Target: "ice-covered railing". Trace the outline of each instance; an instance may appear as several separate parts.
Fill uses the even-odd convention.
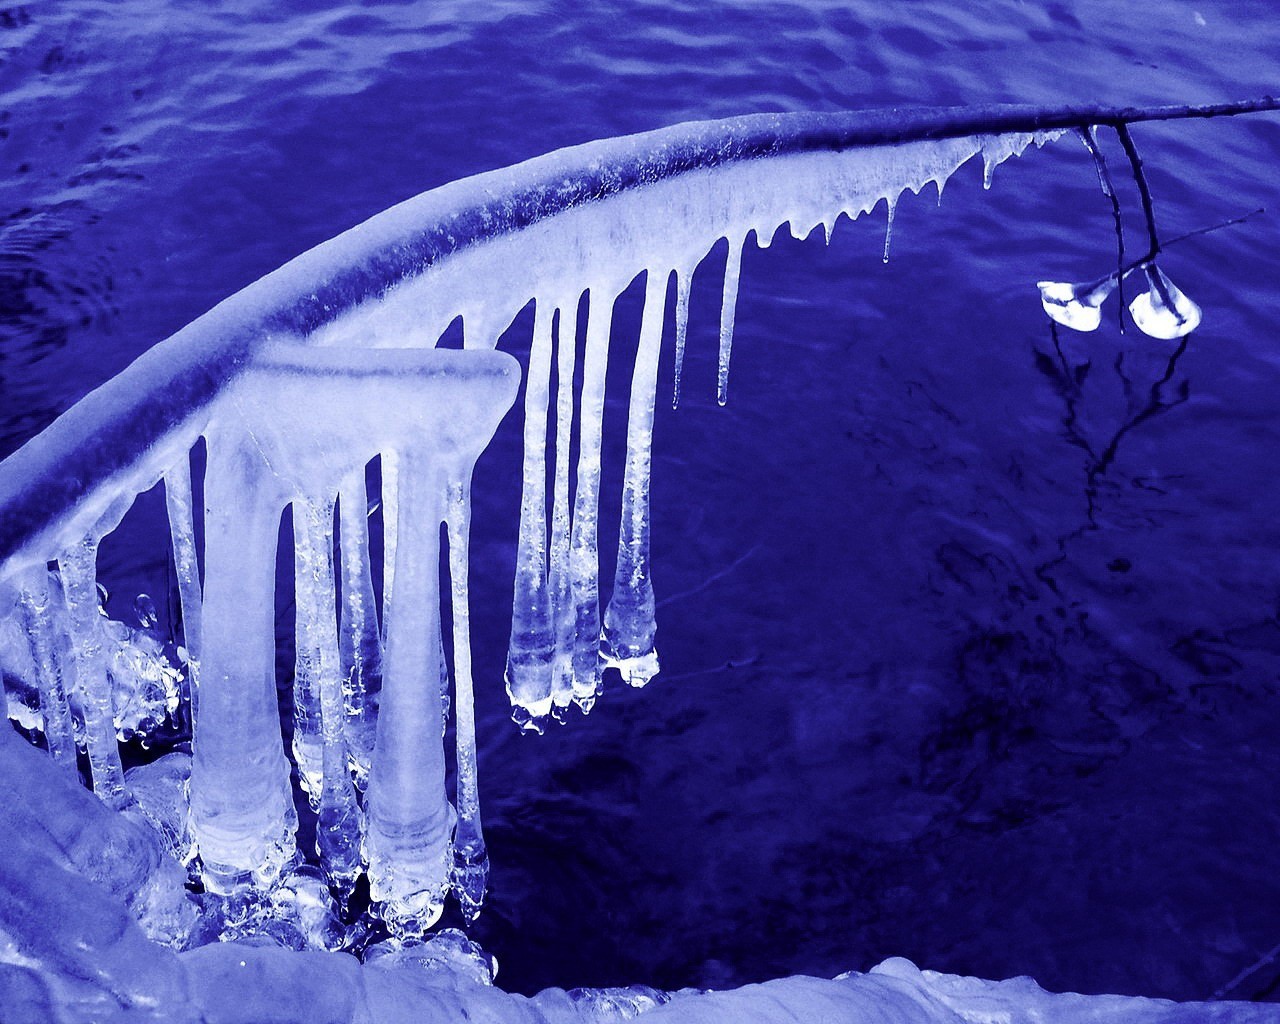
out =
[[[1128,109],[1010,107],[817,115],[765,115],[683,126],[569,149],[427,192],[308,252],[221,304],[91,394],[0,466],[0,583],[25,646],[5,659],[38,695],[38,712],[53,756],[74,766],[76,742],[86,750],[94,789],[113,807],[131,803],[116,744],[120,723],[113,690],[124,641],[107,629],[95,583],[97,546],[141,492],[164,480],[181,601],[194,725],[189,825],[205,886],[216,893],[271,886],[292,858],[296,823],[275,697],[273,601],[279,514],[292,507],[297,611],[293,760],[318,819],[318,851],[330,884],[341,893],[365,870],[385,921],[400,936],[418,935],[436,919],[449,886],[472,912],[483,894],[485,857],[478,819],[466,622],[466,545],[470,470],[515,396],[513,360],[491,350],[520,309],[537,304],[524,399],[525,454],[507,688],[519,721],[530,729],[576,702],[588,710],[610,664],[637,686],[657,673],[653,587],[649,575],[649,463],[657,369],[669,281],[674,278],[677,389],[692,273],[716,241],[729,241],[720,324],[718,399],[726,400],[740,253],[749,236],[765,246],[784,223],[799,238],[885,203],[890,219],[901,194],[944,184],[959,166],[980,153],[987,169],[1064,129],[1277,108],[1272,99],[1217,107]],[[614,299],[642,272],[647,284],[630,394],[620,536],[612,596],[601,614],[597,535],[604,386]],[[365,509],[365,467],[376,462],[383,509],[382,625],[378,623]],[[452,675],[458,720],[458,789],[452,804],[444,790],[441,687]],[[441,524],[445,524],[453,605],[453,673],[443,665],[437,586]],[[190,451],[202,436],[207,444],[203,551],[197,551]],[[466,352],[432,351],[442,332],[461,316]],[[586,297],[581,389],[573,388],[582,298]],[[577,466],[569,462],[575,419],[579,438]]]

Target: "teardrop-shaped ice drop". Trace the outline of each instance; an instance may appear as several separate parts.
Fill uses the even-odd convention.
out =
[[[1190,334],[1201,323],[1201,312],[1198,306],[1181,292],[1155,264],[1148,264],[1142,268],[1148,283],[1148,289],[1134,298],[1128,307],[1135,323],[1146,335],[1163,340],[1174,340]]]
[[[1108,277],[1099,282],[1079,283],[1044,281],[1038,282],[1043,308],[1047,315],[1057,323],[1078,331],[1089,332],[1098,329],[1101,321],[1101,305],[1114,289],[1116,284],[1115,277]]]

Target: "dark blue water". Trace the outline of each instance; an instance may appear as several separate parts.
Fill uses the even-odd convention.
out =
[[[898,207],[891,264],[881,265],[883,222],[842,223],[831,245],[788,241],[745,253],[731,405],[714,407],[714,349],[721,248],[696,279],[684,403],[658,415],[654,539],[664,674],[643,692],[613,687],[590,718],[531,740],[510,727],[501,684],[518,500],[514,418],[480,464],[473,560],[483,800],[494,865],[492,898],[475,936],[500,959],[506,988],[622,984],[725,986],[787,973],[831,974],[902,954],[929,968],[999,977],[1028,972],[1049,987],[1206,999],[1280,943],[1280,618],[1280,386],[1274,261],[1280,230],[1270,212],[1170,249],[1164,268],[1205,310],[1205,324],[1184,347],[1116,330],[1054,338],[1038,305],[1035,280],[1095,277],[1115,260],[1110,212],[1083,147],[1068,140],[999,169],[990,194],[970,167],[945,192]],[[249,0],[213,6],[86,0],[0,10],[0,454],[8,453],[145,349],[288,258],[406,197],[454,178],[589,139],[737,112],[1015,101],[1199,102],[1264,94],[1280,83],[1280,35],[1270,3],[993,3],[700,3],[281,4]],[[1168,236],[1277,204],[1280,120],[1270,117],[1135,128]],[[103,548],[114,602],[164,590],[163,548],[124,537]],[[633,288],[617,321],[610,493],[617,493],[627,359],[641,296]],[[1280,969],[1267,963],[1229,991],[1236,998],[1274,998]],[[1140,237],[1135,190],[1120,182],[1132,238]]]

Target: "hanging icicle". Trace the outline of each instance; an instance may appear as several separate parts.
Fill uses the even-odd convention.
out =
[[[571,518],[569,486],[569,463],[573,418],[574,397],[573,388],[576,356],[577,296],[560,308],[557,344],[557,387],[554,482],[548,568],[548,585],[554,641],[552,672],[552,714],[562,721],[565,709],[573,702],[573,670],[572,663],[575,611],[572,599],[570,566]]]
[[[347,748],[356,785],[361,790],[365,789],[374,742],[377,702],[382,676],[382,643],[377,617],[369,551],[368,506],[364,466],[347,476],[340,489],[338,506],[341,553],[342,595],[340,626],[340,648]]]
[[[668,275],[649,270],[639,341],[633,372],[627,430],[627,461],[625,470],[619,540],[613,593],[605,613],[601,652],[607,666],[616,667],[631,686],[643,686],[658,673],[659,665],[655,644],[656,631],[655,602],[649,563],[650,529],[649,487],[655,396]]]
[[[552,707],[552,666],[554,646],[550,600],[547,587],[546,480],[547,412],[554,308],[548,303],[537,303],[525,398],[523,485],[514,589],[512,626],[506,672],[506,685],[513,707],[513,718],[524,730],[539,732]]]
[[[40,708],[46,744],[56,762],[76,772],[76,746],[69,700],[56,653],[57,641],[57,624],[65,619],[52,609],[49,574],[45,566],[38,566],[20,583],[19,596],[22,627],[27,639],[40,697]]]
[[[489,862],[482,831],[480,814],[470,638],[468,582],[468,554],[470,523],[470,478],[449,484],[446,511],[453,632],[457,775],[456,780],[456,805],[458,818],[453,843],[453,864],[450,875],[451,887],[468,923],[473,922],[480,912],[486,892]]]
[[[306,503],[299,499],[292,504],[294,550],[295,616],[295,658],[293,688],[293,726],[292,749],[300,783],[313,809],[318,809],[321,797],[323,746],[319,688],[320,652],[312,635],[314,610],[315,564],[319,554],[310,550]]]
[[[894,220],[897,202],[897,198],[891,198],[887,200],[887,216],[885,234],[882,258],[882,262],[887,265],[890,261],[890,250]]]
[[[185,452],[163,476],[172,550],[183,626],[183,642],[192,717],[197,713],[202,629],[202,595],[195,541],[190,451]]]
[[[685,270],[677,269],[677,284],[675,314],[675,351],[673,397],[672,408],[678,410],[681,394],[682,376],[686,345],[688,317],[692,275],[692,268]]]
[[[109,806],[119,809],[128,802],[114,721],[111,686],[106,664],[96,572],[98,541],[92,537],[87,537],[59,556],[58,563],[67,610],[72,653],[75,669],[75,690],[82,717],[94,792]]]
[[[385,648],[386,624],[386,613],[391,604],[397,559],[397,540],[399,524],[398,508],[399,472],[399,459],[396,451],[388,450],[380,454],[382,522],[383,526],[383,556],[382,631]]]
[[[600,647],[601,632],[599,587],[598,521],[605,383],[614,299],[602,291],[592,291],[590,295],[580,405],[580,435],[574,512],[571,531],[570,565],[574,620],[572,667],[573,671],[573,699],[584,713],[590,713],[602,687]]]
[[[320,726],[320,789],[311,799],[317,810],[316,846],[329,885],[344,895],[350,894],[362,869],[360,850],[361,832],[359,811],[349,771],[345,732],[346,710],[341,673],[335,605],[336,598],[332,556],[334,503],[332,498],[294,500],[296,559],[295,589],[298,613],[297,647],[299,664],[307,663]]]
[[[717,388],[717,403],[723,407],[727,402],[729,373],[742,250],[746,240],[729,238],[729,244],[723,290],[720,322]]]

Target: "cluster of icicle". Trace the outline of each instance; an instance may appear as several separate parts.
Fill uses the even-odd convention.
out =
[[[657,378],[669,284],[675,280],[676,402],[679,398],[691,277],[718,239],[729,241],[719,332],[718,401],[726,402],[741,251],[749,236],[765,247],[784,223],[798,239],[886,203],[890,225],[899,194],[944,182],[969,157],[983,155],[987,185],[994,165],[1051,136],[1022,134],[929,141],[843,152],[807,152],[695,170],[600,200],[461,250],[308,335],[266,344],[221,392],[197,431],[207,444],[203,552],[196,551],[190,452],[193,432],[169,444],[163,467],[191,693],[190,848],[206,890],[219,895],[273,887],[295,861],[296,816],[276,693],[275,574],[280,516],[291,508],[297,609],[292,759],[317,819],[317,855],[331,889],[348,895],[363,872],[383,922],[400,939],[419,937],[437,920],[450,890],[470,917],[483,900],[488,868],[479,816],[467,596],[471,471],[517,394],[520,368],[511,357],[493,350],[500,333],[534,296],[535,322],[524,399],[524,467],[507,688],[518,722],[534,731],[572,704],[589,710],[611,665],[633,686],[657,674],[655,603],[649,563],[649,477]],[[43,566],[23,577],[21,599],[49,745],[74,764],[65,707],[73,694],[95,792],[115,808],[132,800],[121,768],[95,575],[97,545],[133,504],[133,492],[116,498],[91,532],[55,555],[66,616],[47,616],[48,574]],[[631,381],[620,531],[612,594],[602,614],[598,543],[602,423],[614,301],[639,272],[646,272],[645,301]],[[381,622],[376,604],[367,517],[366,468],[377,465],[384,525]],[[453,673],[446,665],[439,589],[442,523],[447,540]],[[447,792],[444,742],[450,678],[456,722],[457,784],[452,800]],[[467,337],[464,351],[433,349],[439,334],[461,314]],[[586,308],[580,389],[575,390],[579,311]],[[60,667],[46,653],[56,647],[73,653]],[[576,425],[578,459],[571,479],[569,455]]]

